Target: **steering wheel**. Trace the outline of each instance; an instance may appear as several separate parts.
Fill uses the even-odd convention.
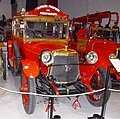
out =
[[[35,30],[27,30],[27,34],[29,38],[41,38],[42,36],[42,35],[41,31],[37,30],[33,31]]]

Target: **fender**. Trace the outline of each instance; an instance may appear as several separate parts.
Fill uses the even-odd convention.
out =
[[[108,66],[112,65],[109,60],[110,59],[105,59],[104,57],[104,59],[100,57],[99,58],[99,59],[97,63],[95,64],[97,68],[100,66],[102,66],[107,72]]]
[[[8,40],[8,59],[11,59],[12,57],[12,46],[13,40]]]
[[[22,59],[21,62],[23,71],[26,76],[26,77],[30,78],[28,77],[33,78],[34,78],[38,76],[39,74],[39,64],[38,66],[37,62],[29,60],[30,59]]]
[[[82,78],[82,82],[88,87],[89,91],[93,91],[90,85],[90,79],[91,79],[93,75],[100,66],[101,66],[107,71],[108,66],[112,64],[109,62],[109,60],[104,59],[104,60],[100,58],[99,61],[92,65],[82,65],[80,66],[80,70]]]

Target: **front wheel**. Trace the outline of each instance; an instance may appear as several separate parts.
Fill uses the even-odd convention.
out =
[[[93,75],[91,79],[90,80],[90,84],[93,90],[97,90],[101,89],[105,87],[106,75],[107,73],[103,67],[99,67]],[[102,92],[98,92],[88,95],[87,94],[87,98],[90,103],[91,104],[96,107],[98,107],[102,106],[104,94],[104,91],[100,91]],[[110,96],[110,91],[108,90],[106,94],[106,98],[105,103],[107,102]],[[111,87],[111,82],[109,79],[109,83],[108,86]]]
[[[22,72],[21,79],[21,91],[24,92],[36,93],[36,87],[35,78],[27,78],[24,73],[25,72]],[[28,114],[32,114],[34,112],[36,105],[36,96],[34,95],[26,94],[22,94],[22,99],[24,108],[26,113]]]

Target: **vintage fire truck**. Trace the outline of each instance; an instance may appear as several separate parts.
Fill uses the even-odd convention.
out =
[[[106,71],[102,67],[94,68],[94,63],[96,62],[85,64],[87,68],[85,69],[89,71],[81,73],[80,69],[81,65],[80,59],[80,54],[69,45],[69,22],[68,15],[64,13],[59,9],[50,5],[43,5],[38,7],[31,11],[25,12],[27,11],[23,10],[15,16],[13,17],[12,26],[12,39],[8,39],[8,59],[10,68],[14,75],[21,74],[21,81],[20,92],[30,92],[39,94],[50,95],[57,95],[59,98],[59,95],[66,95],[77,94],[83,92],[91,91],[104,88],[104,86]],[[31,114],[34,112],[36,103],[36,96],[28,94],[22,94],[22,99],[24,108],[27,114]],[[102,91],[98,93],[93,93],[87,96],[94,106],[101,106],[102,101],[104,92]],[[96,57],[95,61],[98,60],[98,56],[92,50],[88,55],[91,61],[90,57],[92,54]],[[86,78],[86,73],[91,77]],[[107,100],[110,94],[109,92]],[[96,105],[97,102],[100,105]],[[92,69],[96,69],[96,71]],[[96,79],[93,78],[96,77]]]
[[[120,76],[119,71],[116,70],[115,65],[114,67],[113,64],[113,62],[111,62],[113,59],[117,61],[119,58],[120,60],[120,44],[116,43],[118,42],[113,41],[113,37],[110,35],[114,32],[117,38],[118,32],[118,26],[119,17],[117,12],[113,12],[107,11],[104,12],[98,12],[94,14],[88,14],[84,16],[76,18],[73,18],[73,26],[72,41],[70,42],[69,43],[70,46],[78,52],[80,57],[80,61],[83,65],[80,66],[80,73],[82,77],[84,77],[82,81],[83,81],[85,85],[86,83],[89,90],[95,90],[100,88],[106,77],[106,73],[108,69],[108,66],[113,66],[113,67],[110,70],[110,78],[109,87],[111,87],[111,79],[120,80]],[[87,96],[87,97],[91,104],[92,104],[95,106],[99,106],[100,104],[101,93],[95,93],[95,94]],[[112,25],[114,21],[116,28],[113,28],[102,26],[102,22],[106,19],[105,23],[107,23],[107,26]],[[86,64],[90,63],[88,64],[95,64],[93,65],[85,65]]]

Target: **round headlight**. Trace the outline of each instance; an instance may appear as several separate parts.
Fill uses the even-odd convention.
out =
[[[52,63],[52,53],[49,51],[43,51],[41,55],[41,60],[44,64],[48,65]]]
[[[89,64],[93,64],[97,62],[98,58],[98,56],[96,52],[92,51],[91,51],[86,55],[86,59]]]

